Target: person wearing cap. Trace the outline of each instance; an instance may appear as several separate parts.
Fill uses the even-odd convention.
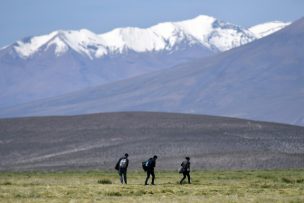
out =
[[[128,155],[129,157],[128,153],[125,153],[125,155],[119,159],[115,167],[116,171],[117,169],[120,177],[120,181],[122,185],[124,183],[127,184],[127,169],[129,164]]]
[[[180,181],[180,183],[181,185],[187,176],[188,179],[188,183],[191,184],[190,177],[190,157],[185,157],[185,159],[181,164],[181,171],[183,175],[183,177]]]
[[[145,181],[145,185],[148,185],[148,181],[150,177],[151,174],[152,178],[151,184],[154,185],[155,183],[154,184],[155,176],[154,169],[156,165],[156,159],[158,158],[155,154],[152,159],[151,157],[147,162],[147,176]]]

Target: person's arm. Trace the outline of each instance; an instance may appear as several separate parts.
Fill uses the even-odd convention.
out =
[[[128,168],[129,163],[129,159],[127,159],[126,169],[127,168]]]

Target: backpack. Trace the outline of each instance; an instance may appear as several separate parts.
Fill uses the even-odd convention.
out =
[[[119,167],[122,168],[126,168],[127,166],[127,159],[123,158],[123,160],[122,158],[119,164]]]
[[[142,163],[142,167],[144,171],[147,171],[151,164],[150,160],[150,159],[143,162]]]
[[[190,171],[189,164],[191,164],[187,161],[183,161],[181,165],[181,170],[182,172],[181,173],[185,172]]]

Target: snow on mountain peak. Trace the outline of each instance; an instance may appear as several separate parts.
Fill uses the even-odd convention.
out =
[[[47,44],[47,48],[52,47],[50,46],[54,46],[55,48],[55,52],[56,56],[59,56],[64,53],[69,49],[67,45],[58,37],[56,37]]]
[[[202,16],[202,15],[193,19],[177,22],[176,25],[177,25],[188,34],[196,38],[197,39],[206,46],[208,47],[207,39],[208,34],[212,31],[212,24],[216,19],[212,17],[206,16]]]
[[[107,33],[99,35],[100,38],[105,42],[105,46],[109,47],[109,48],[112,52],[116,52],[117,51],[121,52],[124,50],[128,49],[132,50],[136,52],[141,52],[158,51],[164,48],[164,43],[162,39],[155,33],[149,29],[145,29],[130,27],[126,27],[128,28],[119,28]]]
[[[249,30],[253,33],[254,33],[257,38],[261,38],[271,34],[291,24],[291,22],[285,22],[287,23],[280,21],[271,21],[273,22],[269,22],[256,25],[249,28]]]
[[[30,38],[26,38],[22,40],[17,42],[14,47],[18,54],[23,58],[27,58],[31,56],[42,49],[42,51],[47,51],[50,47],[54,47],[55,53],[58,56],[62,55],[70,48],[74,50],[79,53],[86,55],[91,59],[93,58],[92,51],[95,57],[103,51],[99,50],[98,52],[95,50],[99,49],[94,46],[99,45],[101,50],[105,48],[101,45],[105,43],[94,33],[86,29],[82,29],[77,31],[71,30],[60,30],[52,32],[49,34]]]
[[[191,35],[197,39],[205,46],[214,51],[225,51],[238,46],[245,44],[254,40],[255,36],[251,33],[245,29],[230,23],[218,20],[216,18],[208,16],[202,16],[202,15],[190,20],[188,20],[177,23],[179,25]]]
[[[42,46],[46,43],[57,34],[57,31],[56,31],[49,34],[40,36],[24,38],[23,40],[19,41],[16,42],[14,47],[17,52],[18,53],[19,53],[21,57],[26,58],[33,54],[34,53]]]
[[[169,51],[180,44],[185,43],[190,46],[194,44],[202,45],[214,52],[225,51],[238,46],[242,45],[269,34],[282,28],[290,23],[272,22],[259,25],[250,28],[250,31],[233,24],[218,20],[212,16],[201,15],[192,19],[178,22],[169,22],[161,23],[145,29],[133,27],[118,28],[106,33],[98,35],[86,29],[82,29],[77,31],[69,30],[68,31],[62,30],[52,32],[46,35],[38,36],[18,41],[14,44],[14,48],[19,55],[23,58],[27,58],[33,55],[39,51],[46,51],[52,46],[57,57],[71,49],[92,59],[102,57],[109,54],[119,54],[130,51],[139,52],[151,52],[164,50]]]
[[[177,28],[177,26],[170,22],[166,22],[164,23],[160,23],[151,27],[150,29],[154,31],[156,33],[161,36],[165,39],[168,39],[178,31]]]
[[[183,41],[191,45],[195,43],[199,43],[194,37],[188,34],[180,27],[179,27],[177,23],[167,22],[163,23],[161,23],[151,27],[152,28],[148,28],[152,31],[158,36],[161,38],[164,44],[164,48],[165,50],[169,50],[173,48],[175,46],[183,42]]]

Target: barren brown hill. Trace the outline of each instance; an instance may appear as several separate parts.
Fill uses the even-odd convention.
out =
[[[107,113],[77,116],[20,118],[16,119],[0,119],[0,170],[29,170],[102,169],[113,169],[116,161],[127,151],[130,155],[130,168],[141,170],[141,162],[156,153],[159,157],[156,168],[163,169],[176,170],[185,156],[190,156],[193,169],[233,169],[282,168],[304,168],[304,127],[221,117],[184,114],[137,112],[126,112],[122,113]]]

